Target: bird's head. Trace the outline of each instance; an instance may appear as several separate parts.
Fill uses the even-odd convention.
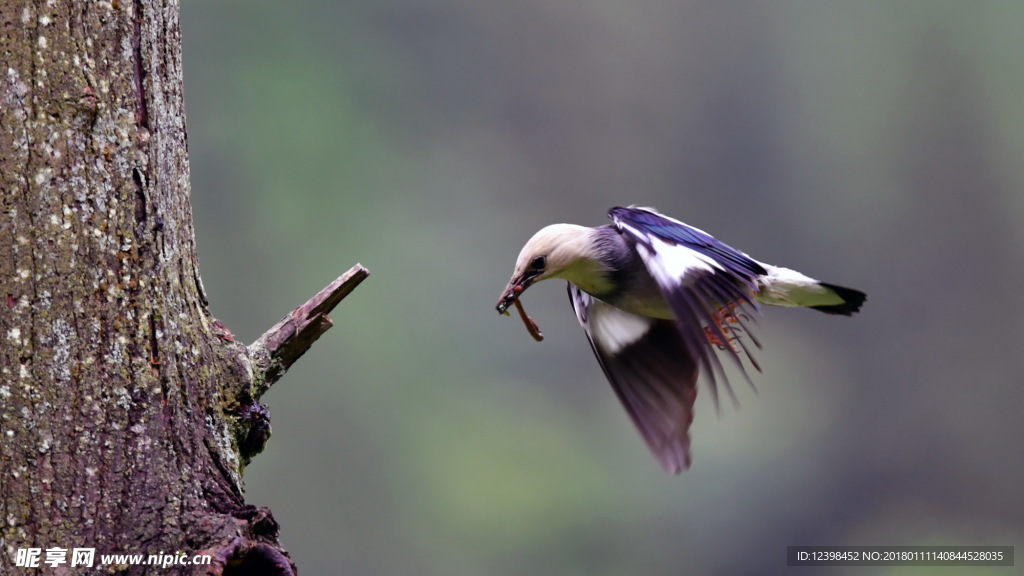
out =
[[[590,228],[568,224],[554,224],[541,229],[525,244],[518,257],[514,272],[497,305],[498,312],[503,314],[528,287],[537,282],[551,278],[569,278],[580,262],[590,256],[591,251]]]

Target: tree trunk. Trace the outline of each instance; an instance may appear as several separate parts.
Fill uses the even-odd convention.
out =
[[[127,573],[229,574],[265,569],[267,574],[294,574],[294,566],[278,542],[278,526],[268,510],[244,503],[241,476],[244,466],[269,437],[269,420],[258,396],[331,324],[324,314],[367,274],[358,267],[326,289],[320,300],[299,308],[250,348],[239,343],[210,315],[198,270],[190,205],[177,0],[4,0],[0,12],[0,328],[0,574],[13,573],[19,548],[96,548],[95,566],[105,553],[211,555],[210,566],[178,566],[169,571],[129,564]]]

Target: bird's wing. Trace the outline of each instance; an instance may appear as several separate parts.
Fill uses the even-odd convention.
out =
[[[690,442],[688,430],[692,422],[698,372],[697,359],[690,352],[674,322],[631,314],[591,296],[569,282],[568,287],[569,296],[578,319],[607,378],[648,446],[666,471],[677,475],[690,466]]]
[[[716,383],[716,372],[736,402],[708,334],[720,341],[749,381],[738,349],[732,346],[730,339],[738,325],[757,347],[761,346],[750,333],[744,321],[745,311],[759,312],[759,305],[753,298],[758,289],[757,278],[767,272],[762,265],[745,254],[719,241],[702,231],[648,209],[615,207],[608,213],[618,229],[635,247],[676,318],[676,324],[689,357],[695,358],[708,375],[716,403],[718,399]],[[760,370],[741,337],[734,341],[756,369]],[[726,318],[736,321],[723,329],[722,320]]]

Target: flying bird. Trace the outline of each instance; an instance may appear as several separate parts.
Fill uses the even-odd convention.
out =
[[[569,298],[578,319],[607,378],[646,443],[665,470],[676,475],[691,466],[689,428],[692,422],[699,372],[706,373],[717,406],[719,379],[736,402],[716,350],[732,359],[749,382],[742,358],[760,371],[746,341],[761,347],[748,328],[754,313],[760,313],[760,304],[811,308],[828,314],[850,316],[859,310],[867,296],[859,291],[821,282],[793,270],[762,263],[699,230],[647,207],[614,207],[608,214],[613,223],[593,228],[569,224],[553,224],[538,231],[520,251],[513,274],[498,303],[497,312],[504,314],[514,303],[536,339],[541,339],[539,330],[522,309],[519,299],[524,290],[540,281],[555,278],[567,279]]]

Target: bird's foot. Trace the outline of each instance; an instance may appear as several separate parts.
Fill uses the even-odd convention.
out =
[[[735,314],[735,310],[740,304],[732,304],[720,309],[712,316],[718,331],[714,330],[712,326],[705,327],[706,336],[710,343],[720,350],[726,350],[729,346],[736,354],[740,353],[740,347],[736,342],[743,330],[741,320],[749,320],[748,316],[744,313]],[[725,336],[724,340],[720,335]]]

